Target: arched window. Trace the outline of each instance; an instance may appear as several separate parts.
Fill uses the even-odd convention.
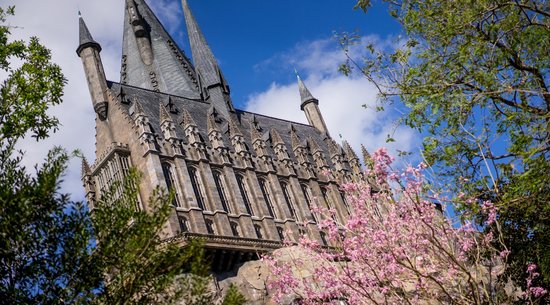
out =
[[[327,187],[321,187],[321,191],[323,198],[325,201],[327,205],[328,209],[332,210],[336,211],[335,210],[330,199],[328,195],[328,191]],[[331,218],[335,221],[337,221],[336,216],[335,214],[331,214]]]
[[[292,198],[290,190],[287,183],[285,182],[280,182],[284,197],[285,201],[290,212],[292,218],[296,220],[298,220],[296,212]]]
[[[231,213],[228,200],[224,177],[221,173],[217,171],[213,171],[213,174],[215,183],[222,206],[223,210],[228,213]]]
[[[313,221],[317,222],[317,220],[315,214],[312,210],[312,197],[310,189],[306,184],[301,184],[301,188],[308,208],[312,216],[313,220]]]
[[[239,227],[237,223],[235,222],[230,222],[230,225],[233,236],[237,237],[240,236],[239,229]]]
[[[246,185],[245,185],[243,176],[239,175],[236,175],[236,177],[238,184],[239,189],[245,205],[246,210],[248,214],[253,216],[254,215],[247,190],[248,190]]]
[[[164,177],[168,190],[173,191],[174,193],[173,205],[177,207],[181,207],[180,201],[179,186],[172,171],[172,168],[170,164],[166,162],[161,163]]]
[[[212,220],[208,219],[206,219],[205,222],[206,227],[208,235],[209,234],[215,234],[214,224]]]
[[[328,246],[327,237],[325,232],[321,231],[320,230],[320,235],[322,242],[324,246]]]
[[[205,205],[206,199],[205,195],[200,178],[197,173],[196,169],[192,167],[189,167],[188,170],[190,176],[191,182],[193,189],[198,205],[200,209],[205,210]]]
[[[346,211],[351,215],[351,211],[350,207],[348,203],[344,192],[340,190],[339,193],[343,202],[345,207],[346,207]]]
[[[259,179],[259,182],[263,197],[267,205],[268,211],[270,216],[275,218],[274,210],[270,194],[267,184],[267,182],[263,179]]]
[[[259,225],[254,225],[255,232],[258,239],[263,239],[262,230],[261,226]]]
[[[187,232],[189,231],[187,218],[186,218],[182,216],[178,216],[178,220],[180,228],[180,232],[183,233],[183,232]]]
[[[276,227],[278,235],[281,241],[283,241],[285,238],[284,233],[284,229],[281,227],[278,226]]]

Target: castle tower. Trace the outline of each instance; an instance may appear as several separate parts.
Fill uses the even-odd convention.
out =
[[[104,121],[107,117],[108,106],[107,87],[107,83],[103,66],[100,55],[101,49],[102,51],[100,44],[95,41],[89,31],[79,11],[79,34],[80,38],[79,45],[76,51],[77,55],[81,58],[83,64],[94,109],[100,119]]]
[[[299,90],[301,99],[301,110],[305,112],[306,117],[310,125],[314,127],[318,130],[323,133],[329,134],[328,129],[321,113],[319,106],[318,107],[319,102],[311,93],[305,85],[300,76],[296,73],[297,77]]]
[[[113,182],[119,181],[132,166],[142,173],[138,208],[148,210],[150,197],[157,186],[174,191],[173,212],[162,234],[184,244],[190,238],[202,238],[214,261],[213,267],[218,271],[226,270],[261,253],[281,247],[286,237],[296,241],[303,233],[325,244],[317,224],[319,217],[311,213],[314,198],[321,204],[336,211],[343,223],[349,212],[338,188],[340,176],[328,177],[324,171],[333,169],[343,173],[353,172],[349,165],[357,163],[354,156],[347,162],[339,148],[336,152],[316,100],[298,78],[302,108],[305,112],[310,125],[266,116],[234,108],[227,83],[186,0],[181,1],[195,66],[166,31],[144,0],[125,0],[125,8],[120,82],[106,81],[99,54],[101,47],[91,36],[84,22],[80,17],[80,39],[77,53],[82,59],[89,85],[93,104],[99,118],[96,122],[96,158],[93,164],[83,163],[82,179],[86,189],[86,197],[91,209]]]

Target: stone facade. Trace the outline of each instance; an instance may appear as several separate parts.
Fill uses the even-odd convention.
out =
[[[135,167],[144,174],[140,190],[140,208],[148,210],[148,199],[157,185],[175,191],[174,212],[165,230],[166,237],[183,242],[189,238],[206,237],[208,248],[216,250],[215,259],[221,270],[230,269],[232,265],[248,260],[257,253],[281,247],[284,238],[295,240],[302,234],[307,234],[325,244],[323,233],[316,228],[318,217],[310,212],[310,206],[316,203],[335,209],[338,220],[345,224],[349,209],[337,185],[360,173],[359,159],[347,143],[342,146],[330,137],[316,100],[298,77],[301,99],[295,104],[303,109],[308,121],[307,125],[235,109],[231,100],[229,87],[186,1],[183,5],[193,59],[193,64],[165,30],[144,0],[126,0],[121,77],[119,82],[106,81],[100,56],[101,47],[91,36],[84,22],[80,17],[80,44],[76,52],[82,59],[96,113],[96,153],[94,165],[83,162],[83,181],[88,202],[91,208],[108,185],[123,178],[129,167]],[[331,170],[333,175],[325,176],[325,170]]]

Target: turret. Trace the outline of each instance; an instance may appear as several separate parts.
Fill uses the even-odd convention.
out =
[[[326,125],[318,105],[319,101],[313,96],[305,85],[298,74],[296,73],[297,77],[299,90],[301,99],[301,110],[305,112],[306,117],[310,125],[314,127],[319,131],[328,135],[328,129]]]
[[[95,202],[95,188],[94,186],[92,173],[89,165],[85,157],[82,160],[82,168],[81,177],[85,191],[86,201],[88,202],[90,210],[91,209],[93,209]]]
[[[107,119],[108,107],[108,97],[107,92],[108,88],[104,70],[100,55],[101,47],[92,37],[79,11],[79,45],[76,51],[77,55],[81,58],[83,64],[94,109],[101,121]]]

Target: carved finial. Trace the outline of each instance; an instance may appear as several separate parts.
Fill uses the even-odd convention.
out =
[[[322,152],[322,150],[316,141],[310,137],[308,140],[310,147],[311,152],[314,153],[320,151]]]
[[[82,159],[82,169],[81,174],[83,177],[91,174],[91,170],[86,158],[84,156]]]
[[[370,167],[373,163],[373,162],[372,158],[370,154],[364,145],[361,145],[361,150],[363,157],[365,166]]]
[[[294,130],[295,129],[291,129],[291,143],[293,150],[294,150],[300,147],[303,147],[303,145],[301,144],[298,136]]]
[[[219,131],[217,124],[213,115],[208,115],[207,124],[207,131],[209,134],[213,131]]]
[[[333,156],[340,155],[342,151],[340,146],[333,140],[331,139],[327,139],[327,144],[330,156],[332,157]]]
[[[242,133],[238,126],[238,125],[237,121],[233,118],[230,118],[229,123],[229,128],[230,134],[232,137],[237,135],[242,136]]]
[[[143,108],[141,104],[138,99],[134,96],[133,100],[134,104],[134,113],[137,115],[143,115],[145,113]]]
[[[253,142],[257,140],[261,140],[262,138],[261,134],[260,133],[256,128],[256,126],[252,121],[250,124],[251,138]]]
[[[182,120],[181,124],[185,127],[191,125],[197,126],[195,122],[188,111],[185,109],[183,109],[182,114],[183,112]]]
[[[343,146],[345,154],[347,155],[348,159],[358,159],[357,155],[350,145],[345,139],[343,142]]]
[[[279,133],[273,127],[271,130],[271,139],[273,144],[284,144],[284,142],[281,137]]]
[[[162,102],[159,104],[160,114],[160,122],[169,121],[173,120],[172,119],[170,115],[166,109]]]

